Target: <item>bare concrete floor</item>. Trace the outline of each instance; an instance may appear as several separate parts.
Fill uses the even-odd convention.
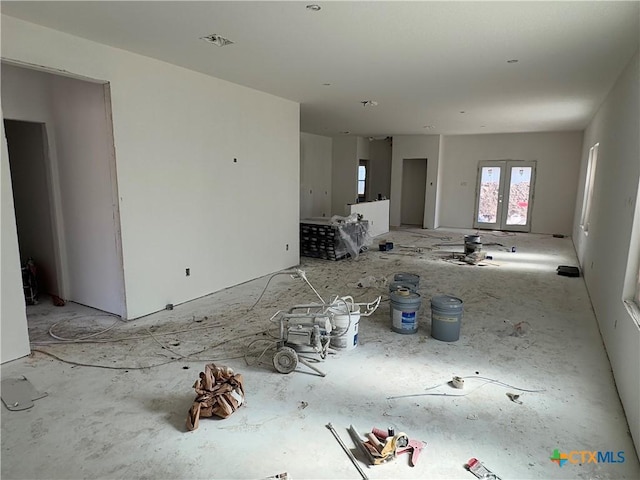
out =
[[[483,243],[502,243],[484,248],[494,258],[484,266],[460,265],[446,260],[447,254],[433,244],[462,242],[464,232],[401,229],[384,236],[396,245],[390,253],[372,249],[357,259],[334,262],[303,258],[300,266],[323,297],[353,295],[357,301],[369,301],[379,295],[388,300],[387,287],[357,288],[358,281],[369,276],[390,278],[397,272],[419,273],[422,304],[417,334],[401,335],[390,331],[390,304],[386,300],[371,317],[360,319],[359,346],[350,352],[342,350],[317,365],[327,374],[322,378],[304,366],[289,375],[276,373],[269,361],[246,365],[247,345],[272,325],[268,320],[276,311],[317,299],[301,280],[282,275],[274,276],[260,302],[250,311],[270,277],[262,278],[126,324],[78,304],[55,308],[46,300],[28,311],[33,355],[2,365],[2,378],[26,376],[37,389],[49,393],[29,410],[14,413],[1,406],[1,478],[60,479],[83,478],[247,478],[260,479],[286,471],[292,479],[356,479],[361,477],[326,426],[331,421],[346,444],[354,451],[369,478],[476,478],[462,467],[470,457],[477,457],[503,479],[640,479],[639,465],[583,280],[556,275],[557,265],[577,265],[571,239],[540,235],[482,234]],[[229,366],[244,375],[248,403],[226,420],[202,419],[197,430],[187,433],[184,422],[195,395],[192,386],[206,362]],[[351,423],[361,431],[391,426],[427,444],[416,467],[410,467],[406,454],[389,464],[367,468],[346,431]],[[447,344],[430,338],[430,297],[448,293],[463,299],[465,309],[459,341]],[[549,459],[556,448],[562,453],[590,451],[623,452],[624,463],[567,463],[561,467]],[[82,338],[114,325],[108,332],[86,339],[84,343],[54,344],[47,332],[54,323],[53,333],[60,338]],[[453,375],[494,379],[510,386],[470,377],[461,391],[446,385]],[[96,368],[65,363],[40,351],[71,362],[108,367]],[[519,393],[522,404],[512,402],[506,393]],[[521,321],[525,333],[513,329]],[[248,353],[253,360],[258,352],[255,348]]]

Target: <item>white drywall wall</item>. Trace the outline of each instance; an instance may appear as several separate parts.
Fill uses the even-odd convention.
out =
[[[368,138],[362,137],[357,137],[357,156],[358,160],[370,160],[370,142]]]
[[[637,451],[640,453],[640,329],[623,304],[624,283],[627,272],[627,261],[640,250],[637,240],[632,243],[632,231],[640,178],[640,153],[639,140],[640,122],[639,105],[640,65],[637,53],[619,78],[585,131],[580,172],[580,187],[575,198],[576,209],[573,227],[573,239],[583,271],[585,280],[611,364],[617,387]],[[587,236],[580,227],[580,220],[586,173],[586,164],[589,150],[595,143],[599,143],[589,231]]]
[[[370,168],[369,170],[370,162],[369,163],[370,155],[370,142],[368,138],[362,137],[357,137],[357,152],[356,154],[359,168],[360,161],[363,160],[367,161],[367,176],[369,176]],[[369,201],[374,198],[370,186],[370,178],[366,178],[366,185],[367,187],[365,193],[364,201]],[[356,195],[357,193],[357,187],[356,189]]]
[[[300,218],[325,217],[331,217],[331,190],[332,152],[332,138],[301,132],[300,137]]]
[[[365,202],[350,205],[350,214],[357,213],[362,215],[363,219],[368,221],[368,232],[371,237],[375,237],[383,234],[389,232],[389,200],[383,200],[379,201]]]
[[[2,238],[0,245],[0,287],[1,291],[0,306],[0,362],[3,363],[29,354],[30,350],[26,316],[24,294],[22,286],[20,262],[18,248],[15,216],[7,146],[3,122],[0,122],[1,143],[0,158],[0,198]]]
[[[439,167],[437,171],[436,177],[435,188],[436,186],[434,221],[434,228],[438,228],[441,223],[440,218],[442,206],[442,196],[443,172],[444,168],[442,166],[444,161],[445,151],[446,146],[443,140],[443,136],[441,134],[439,137],[439,142],[438,163]]]
[[[128,318],[135,318],[162,309],[168,303],[177,304],[297,264],[299,260],[299,104],[159,61],[85,40],[2,15],[2,58],[43,66],[110,82],[122,235],[127,312]],[[185,276],[185,268],[191,268],[191,276]]]
[[[553,132],[551,133],[523,133],[476,135],[444,136],[442,142],[443,149],[441,194],[439,224],[444,227],[473,228],[478,160],[537,160],[533,208],[531,214],[531,231],[535,233],[556,233],[569,235],[572,229],[577,180],[582,142],[582,132]]]
[[[371,141],[370,148],[369,168],[370,182],[369,187],[371,191],[371,198],[376,199],[379,194],[386,198],[390,198],[391,172],[392,149],[390,140],[386,139],[382,140],[375,140]]]
[[[68,286],[64,269],[66,268],[66,255],[64,247],[63,221],[60,207],[61,203],[59,184],[53,180],[58,178],[57,163],[56,125],[51,104],[51,76],[44,73],[17,67],[3,63],[0,68],[2,93],[1,98],[4,118],[16,120],[36,122],[45,124],[48,160],[47,173],[49,178],[51,223],[53,238],[53,250],[57,253],[55,257],[58,289],[61,298],[68,298]]]
[[[111,156],[110,129],[103,85],[59,76],[51,75],[51,104],[56,127],[56,138],[59,180],[66,252],[66,263],[69,285],[69,300],[126,317],[122,260],[119,251],[119,219],[114,211],[118,196],[114,195],[110,168]]]
[[[45,158],[46,140],[43,125],[39,123],[9,120],[4,124],[10,157],[11,178],[18,235],[21,265],[32,257],[37,268],[38,290],[41,295],[49,293],[60,295],[58,287],[56,255],[54,249],[54,238],[51,217],[52,210],[47,166],[48,162]]]
[[[386,198],[391,198],[391,140],[386,139],[384,140],[372,140],[369,149],[370,156],[369,161],[369,187],[371,191],[371,199],[377,199],[379,194]]]
[[[348,136],[339,136],[333,137],[332,152],[332,215],[337,215],[344,216],[348,214],[348,205],[356,202],[357,196],[357,175],[359,159],[358,158],[358,137]]]
[[[402,135],[393,137],[392,153],[390,222],[391,226],[400,226],[401,219],[402,181],[403,177],[402,172],[404,158],[427,158],[427,177],[425,197],[424,221],[424,228],[435,228],[435,215],[438,170],[440,141],[438,136],[432,135]],[[419,202],[422,199],[415,199]]]

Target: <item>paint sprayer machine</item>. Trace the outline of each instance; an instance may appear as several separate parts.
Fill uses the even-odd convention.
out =
[[[308,280],[304,271],[297,269],[291,274],[296,278],[302,278],[314,292],[321,302],[297,305],[293,306],[286,311],[279,311],[270,318],[272,322],[277,323],[279,330],[279,336],[276,342],[276,350],[273,356],[273,365],[278,372],[285,374],[292,373],[300,362],[325,377],[325,374],[299,355],[299,351],[310,348],[324,360],[330,348],[348,350],[355,348],[358,341],[358,330],[360,318],[372,315],[378,307],[381,300],[380,295],[371,303],[356,303],[351,296],[336,296],[327,303],[322,298]]]

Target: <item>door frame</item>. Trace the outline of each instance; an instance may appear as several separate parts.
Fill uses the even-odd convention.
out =
[[[104,137],[110,180],[110,206],[112,210],[113,231],[119,283],[118,292],[121,297],[118,311],[108,312],[118,316],[122,319],[128,319],[126,287],[124,269],[124,257],[122,241],[122,231],[115,145],[111,91],[110,82],[64,71],[23,62],[3,59],[1,63],[25,69],[73,79],[94,84],[101,85],[102,91],[106,127]],[[43,131],[43,142],[50,202],[50,214],[52,225],[58,283],[60,291],[59,295],[62,299],[73,301],[71,289],[71,275],[68,270],[67,247],[67,240],[65,234],[59,169],[60,161],[57,155],[57,148],[54,135],[50,134],[49,130],[51,126],[50,121],[39,114],[24,114],[4,116],[3,112],[2,120],[13,120],[41,124]]]
[[[478,161],[473,228],[478,229],[507,231],[526,232],[531,232],[531,222],[533,207],[537,161],[512,160]],[[507,225],[508,211],[508,196],[511,179],[512,169],[523,167],[532,167],[527,210],[527,222],[523,225]],[[487,167],[493,167],[500,168],[500,175],[498,191],[498,208],[496,218],[496,222],[492,223],[478,222],[480,193],[482,177],[482,169]]]

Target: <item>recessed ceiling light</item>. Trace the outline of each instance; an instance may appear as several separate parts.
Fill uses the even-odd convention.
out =
[[[366,100],[365,101],[361,101],[362,105],[366,107],[371,106],[376,107],[374,106],[378,106],[378,101]]]
[[[340,133],[343,135],[348,135],[352,132],[348,131],[341,131]]]
[[[324,83],[321,85],[326,86],[331,86],[331,83]]]
[[[200,39],[212,44],[213,44],[219,47],[223,47],[235,43],[230,40],[217,34],[212,34],[202,37],[200,37]]]
[[[458,112],[461,114],[465,114],[467,112],[463,111]]]
[[[435,127],[432,125],[426,125],[424,126],[423,127],[423,128],[428,129],[432,129]]]
[[[514,63],[518,63],[519,60],[517,59],[511,59],[507,60],[507,63],[513,64]]]
[[[316,12],[321,10],[321,8],[319,5],[315,4],[309,4],[311,5],[307,5],[306,7],[308,10]]]

